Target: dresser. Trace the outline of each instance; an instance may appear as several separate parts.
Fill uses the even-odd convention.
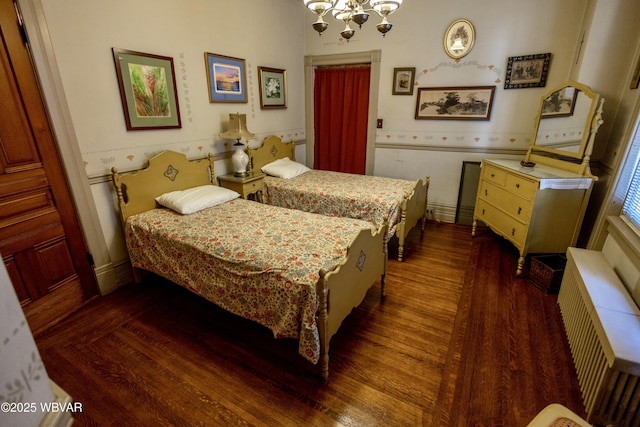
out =
[[[530,167],[523,167],[519,160],[483,160],[473,218],[472,233],[475,237],[479,220],[510,242],[519,250],[519,256],[516,274],[521,274],[528,253],[565,253],[567,248],[576,244],[592,188],[593,178],[588,176],[541,164]]]

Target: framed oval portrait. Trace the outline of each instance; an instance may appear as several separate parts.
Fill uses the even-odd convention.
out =
[[[445,32],[443,41],[444,49],[448,56],[454,59],[459,59],[467,55],[473,47],[475,40],[475,30],[473,24],[469,21],[465,19],[457,19],[450,24]]]

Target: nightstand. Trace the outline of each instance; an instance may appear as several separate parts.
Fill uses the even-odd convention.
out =
[[[253,200],[261,203],[263,198],[264,184],[263,180],[266,174],[260,173],[257,174],[251,173],[245,177],[237,177],[232,174],[223,175],[217,177],[220,186],[238,192],[242,198],[249,200]]]

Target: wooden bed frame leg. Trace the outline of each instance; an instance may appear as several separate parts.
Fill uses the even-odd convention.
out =
[[[321,355],[321,371],[323,380],[325,383],[328,382],[329,378],[329,357],[328,353]]]
[[[135,285],[136,284],[140,284],[142,281],[142,276],[141,272],[138,268],[132,267],[133,277]]]
[[[328,289],[326,288],[325,279],[326,271],[322,270],[320,272],[320,280],[317,288],[319,299],[318,316],[317,321],[320,344],[320,359],[322,379],[326,382],[328,382],[329,372],[329,338],[327,333],[328,323]]]
[[[427,220],[428,218],[428,194],[430,182],[430,176],[426,176],[425,179],[425,192],[424,213],[422,217],[421,234],[422,235],[425,229]]]
[[[401,215],[401,219],[400,224],[404,224],[402,227],[401,231],[398,235],[398,255],[397,259],[399,263],[403,261],[403,255],[406,235],[405,237],[405,230],[407,234],[409,231],[404,228],[406,225],[406,212],[407,211],[403,210]]]
[[[387,269],[388,253],[388,243],[389,239],[388,234],[384,229],[385,236],[383,244],[383,250],[384,266],[383,271],[381,275],[380,281],[381,291],[381,298],[386,297],[386,285],[385,281]],[[387,227],[386,221],[384,227]]]

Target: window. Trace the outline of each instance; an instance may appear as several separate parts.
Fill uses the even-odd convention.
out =
[[[631,145],[628,159],[628,163],[624,168],[622,172],[621,182],[628,182],[629,184],[626,196],[623,204],[621,217],[635,229],[635,231],[640,233],[640,142],[640,127],[637,121]]]

